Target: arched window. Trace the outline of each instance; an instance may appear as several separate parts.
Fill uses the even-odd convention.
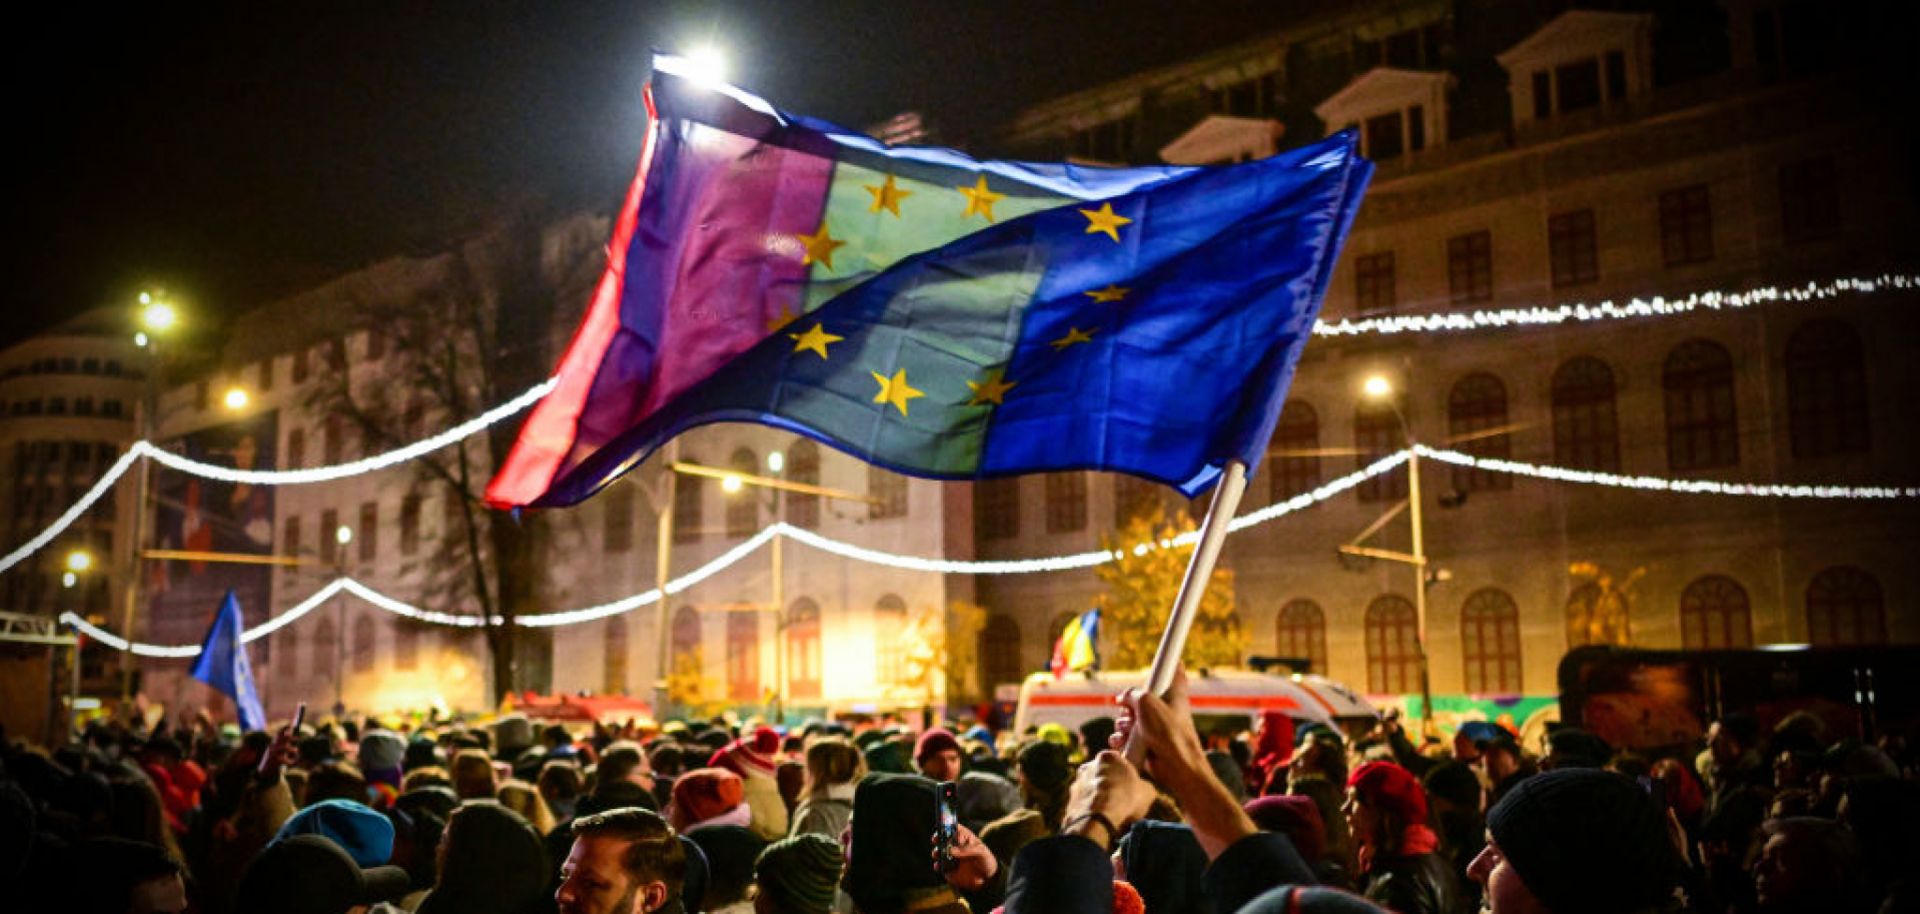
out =
[[[903,517],[908,513],[908,482],[905,476],[873,464],[868,464],[868,495],[876,501],[869,504],[869,518],[876,519]]]
[[[601,690],[603,694],[612,695],[626,694],[628,687],[629,637],[629,625],[626,615],[609,617],[603,636],[604,640],[603,673]]]
[[[1675,347],[1664,361],[1663,376],[1669,467],[1676,472],[1738,465],[1739,459],[1738,428],[1732,357],[1726,348],[1711,341],[1694,338]]]
[[[1356,468],[1362,468],[1405,447],[1404,433],[1398,418],[1389,404],[1364,399],[1356,408],[1354,423],[1354,445],[1356,449]],[[1357,485],[1358,495],[1362,502],[1400,499],[1407,497],[1408,487],[1405,465],[1401,465],[1388,472],[1372,476]]]
[[[1270,458],[1265,465],[1270,478],[1270,501],[1278,502],[1313,489],[1321,483],[1319,425],[1317,413],[1311,404],[1296,398],[1289,398],[1285,403],[1273,436]]]
[[[1462,377],[1451,388],[1448,399],[1449,439],[1454,448],[1481,458],[1506,459],[1511,455],[1506,387],[1500,379],[1489,373],[1477,372]],[[1452,470],[1453,487],[1465,492],[1511,489],[1512,475],[1456,465]]]
[[[396,619],[392,625],[393,649],[393,666],[396,671],[412,671],[417,669],[421,632],[419,624],[409,620]]]
[[[1323,609],[1310,599],[1295,599],[1282,606],[1277,619],[1277,652],[1281,657],[1305,659],[1309,661],[1309,672],[1325,675],[1327,671],[1326,625]]]
[[[802,597],[790,606],[787,630],[788,656],[787,672],[789,697],[796,699],[819,699],[822,695],[823,677],[821,655],[821,616],[818,604],[810,598]]]
[[[1616,473],[1620,467],[1615,380],[1611,368],[1601,359],[1589,356],[1579,356],[1562,363],[1552,375],[1551,389],[1555,461],[1561,466]]]
[[[361,615],[352,622],[352,632],[350,666],[354,673],[365,673],[373,670],[375,663],[375,642],[374,619],[369,615]]]
[[[997,614],[990,616],[980,632],[978,653],[982,687],[990,696],[996,686],[1003,684],[1019,684],[1024,680],[1025,670],[1021,657],[1021,634],[1019,624],[1009,616]]]
[[[1820,319],[1804,323],[1788,340],[1785,359],[1793,456],[1802,459],[1868,451],[1871,442],[1867,386],[1862,345],[1855,329],[1840,320]]]
[[[672,655],[670,670],[678,672],[685,665],[691,664],[696,671],[701,671],[703,666],[702,649],[703,634],[700,616],[694,606],[684,606],[675,612],[672,623],[670,640]]]
[[[1368,668],[1368,692],[1375,695],[1406,694],[1418,691],[1420,680],[1420,657],[1415,609],[1409,601],[1396,595],[1382,595],[1370,603],[1365,612],[1365,644]]]
[[[760,491],[752,487],[742,486],[740,490],[726,495],[726,528],[728,537],[743,538],[756,532],[759,522],[759,505]],[[743,447],[735,449],[729,460],[729,470],[745,475],[758,475],[759,468],[757,458],[752,450]]]
[[[1469,595],[1462,607],[1462,645],[1466,692],[1478,695],[1517,695],[1522,689],[1520,643],[1517,607],[1509,594],[1498,589],[1486,588]]]
[[[1883,645],[1887,639],[1882,588],[1873,575],[1857,567],[1841,566],[1826,569],[1814,577],[1806,591],[1806,611],[1810,642],[1817,645]]]
[[[1051,533],[1074,532],[1085,529],[1087,522],[1087,473],[1078,471],[1048,473],[1044,480],[1047,531]]]
[[[816,486],[820,484],[820,452],[818,444],[803,438],[794,440],[786,455],[786,477],[792,482]],[[783,495],[786,521],[801,528],[816,529],[819,523],[820,501],[819,496],[787,491]]]
[[[324,615],[315,629],[314,639],[311,643],[310,665],[310,675],[317,678],[323,678],[335,675],[340,671],[338,667],[339,635],[333,618]]]
[[[1113,476],[1114,520],[1116,526],[1123,526],[1130,520],[1137,517],[1146,517],[1158,522],[1161,516],[1164,502],[1160,486],[1152,481],[1122,473]]]
[[[759,698],[760,657],[759,652],[759,618],[757,613],[747,608],[737,607],[727,614],[726,669],[729,697],[735,701],[753,701]]]
[[[1630,607],[1626,595],[1617,591],[1608,594],[1595,582],[1588,582],[1575,589],[1569,596],[1565,607],[1568,644],[1569,649],[1592,644],[1627,645],[1630,641]]]
[[[704,477],[687,474],[677,474],[674,483],[673,512],[672,524],[674,542],[698,541],[704,533]],[[682,451],[681,458],[685,463],[700,463],[698,456]]]
[[[1750,607],[1747,593],[1737,582],[1726,576],[1712,575],[1697,579],[1685,588],[1681,597],[1682,645],[1688,649],[1722,649],[1752,647],[1752,637]]]
[[[902,598],[893,594],[885,594],[875,603],[873,621],[876,653],[875,680],[882,687],[899,683],[904,676],[905,647],[901,642],[907,625],[907,606]]]

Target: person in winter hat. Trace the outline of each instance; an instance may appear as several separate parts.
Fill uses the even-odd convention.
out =
[[[728,744],[714,753],[709,762],[711,767],[728,769],[741,778],[751,817],[749,828],[765,840],[776,840],[786,835],[789,823],[788,810],[779,788],[776,772],[781,739],[777,731],[763,726]]]
[[[1348,778],[1348,798],[1342,809],[1358,850],[1358,888],[1366,899],[1401,914],[1450,914],[1458,909],[1460,894],[1454,876],[1445,859],[1438,855],[1438,837],[1427,824],[1429,807],[1423,787],[1410,771],[1392,762],[1378,761],[1359,766]]]
[[[1633,914],[1662,910],[1671,900],[1681,866],[1659,807],[1636,782],[1609,770],[1562,768],[1537,774],[1516,785],[1488,814],[1489,843],[1469,868],[1470,876],[1485,885],[1486,908],[1493,914]]]

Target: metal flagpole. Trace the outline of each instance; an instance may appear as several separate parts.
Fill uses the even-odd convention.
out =
[[[1170,688],[1195,616],[1228,532],[1228,526],[1245,491],[1247,466],[1240,460],[1228,460],[1205,519],[1199,530],[1199,537],[1155,656],[1146,687],[1153,695],[1162,695]],[[1129,749],[1129,755],[1136,755],[1137,740]]]

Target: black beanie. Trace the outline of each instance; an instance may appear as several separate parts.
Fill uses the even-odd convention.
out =
[[[1635,911],[1663,903],[1670,898],[1677,879],[1679,865],[1660,810],[1644,789],[1625,776],[1599,769],[1565,768],[1542,773],[1519,782],[1488,814],[1488,827],[1494,843],[1528,889],[1555,914],[1612,914]]]

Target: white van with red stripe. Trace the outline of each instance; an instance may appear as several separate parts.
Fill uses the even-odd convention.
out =
[[[1320,722],[1344,730],[1351,726],[1371,728],[1379,713],[1365,698],[1343,685],[1320,676],[1308,674],[1277,675],[1232,669],[1188,673],[1189,703],[1202,732],[1252,729],[1263,711],[1282,711],[1297,723]],[[1118,716],[1115,698],[1125,689],[1142,686],[1147,678],[1145,670],[1072,674],[1056,680],[1050,673],[1034,673],[1022,684],[1015,717],[1015,733],[1026,733],[1030,727],[1057,722],[1072,731],[1093,718]]]

